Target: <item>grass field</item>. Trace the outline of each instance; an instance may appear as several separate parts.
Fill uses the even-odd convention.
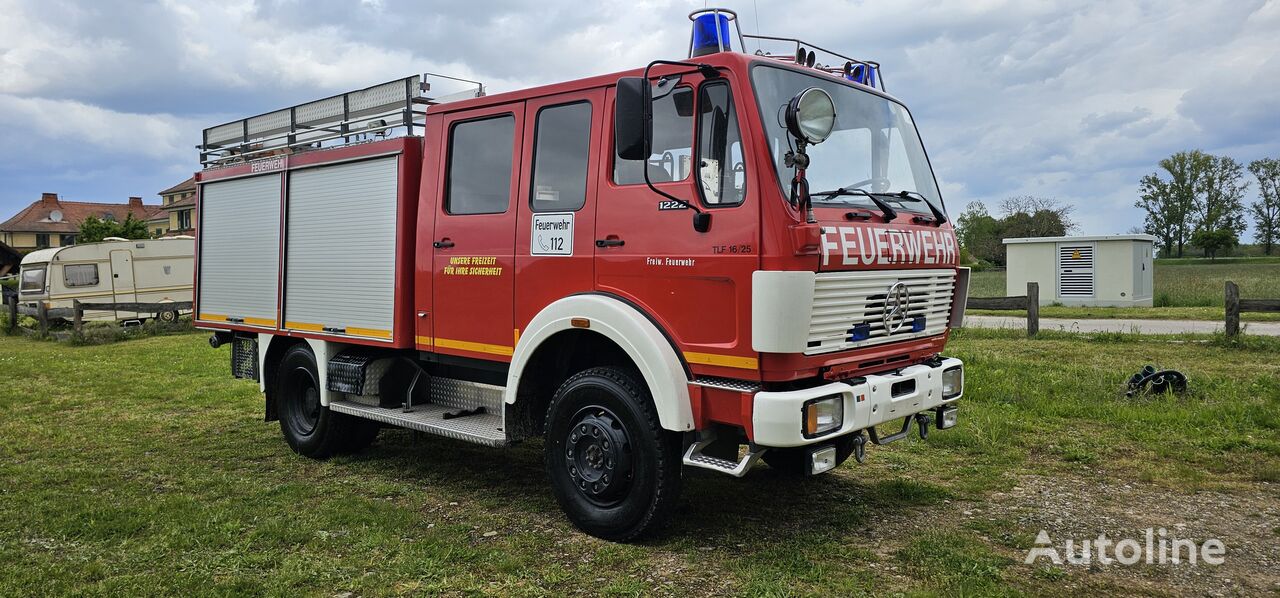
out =
[[[1224,284],[1229,279],[1239,285],[1242,297],[1280,299],[1280,258],[1225,258],[1215,263],[1202,259],[1156,260],[1153,278],[1155,308],[1082,308],[1058,306],[1042,306],[1041,316],[1063,318],[1127,318],[1223,320]],[[1005,274],[1002,270],[972,273],[970,292],[972,297],[993,297],[1006,295]],[[1280,314],[1252,313],[1244,316],[1245,320],[1264,321],[1280,321]],[[1041,294],[1054,290],[1041,288]],[[976,311],[972,313],[1000,313]]]
[[[741,480],[690,470],[675,523],[664,535],[638,545],[614,545],[583,536],[566,523],[547,490],[539,441],[500,451],[388,429],[365,454],[316,463],[291,453],[274,423],[263,423],[256,384],[230,379],[227,352],[209,349],[202,335],[159,336],[110,345],[81,347],[0,336],[0,369],[8,377],[0,392],[0,595],[557,595],[571,594],[766,595],[971,595],[1261,592],[1279,589],[1276,518],[1280,511],[1280,343],[1248,338],[1243,348],[1208,342],[1105,335],[1089,339],[1053,334],[1028,341],[1015,332],[959,330],[948,351],[969,364],[959,428],[870,450],[867,465],[848,464],[822,477],[794,482],[762,467]],[[1178,524],[1188,535],[1223,538],[1230,558],[1220,569],[1133,568],[1025,565],[1021,561],[1038,529],[1087,537]],[[1124,399],[1121,383],[1145,363],[1182,368],[1193,381],[1190,396]]]

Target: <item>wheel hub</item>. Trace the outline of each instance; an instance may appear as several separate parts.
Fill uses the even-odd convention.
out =
[[[629,442],[624,428],[615,416],[607,410],[599,408],[588,408],[579,413],[569,431],[566,445],[565,464],[574,485],[587,497],[597,500],[611,499],[622,493],[629,485],[632,473]]]

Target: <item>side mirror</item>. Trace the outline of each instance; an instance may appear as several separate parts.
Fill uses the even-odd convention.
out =
[[[616,153],[620,158],[628,160],[647,160],[651,153],[650,149],[652,122],[651,110],[652,90],[648,80],[642,77],[625,77],[618,80],[616,90],[615,117],[614,127]]]

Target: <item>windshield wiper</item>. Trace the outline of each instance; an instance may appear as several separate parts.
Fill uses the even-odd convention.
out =
[[[932,201],[922,194],[913,191],[903,190],[898,192],[882,194],[904,199],[923,202],[929,208],[930,212],[934,215],[936,224],[939,226],[947,221],[947,216]]]
[[[855,188],[843,187],[838,189],[830,191],[824,191],[811,194],[811,196],[819,196],[819,200],[823,200],[838,196],[862,196],[867,198],[879,208],[885,217],[886,222],[894,220],[898,213],[886,202],[870,192],[860,188]]]

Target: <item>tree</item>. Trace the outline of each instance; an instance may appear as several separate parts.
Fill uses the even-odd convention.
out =
[[[1259,201],[1250,205],[1256,231],[1256,238],[1263,246],[1266,255],[1271,255],[1273,247],[1280,239],[1280,159],[1266,158],[1250,162],[1249,170],[1257,180],[1258,186]]]
[[[1204,187],[1205,172],[1211,167],[1212,157],[1199,150],[1176,153],[1160,161],[1159,165],[1168,175],[1168,181],[1161,178],[1159,172],[1141,177],[1139,188],[1139,197],[1134,206],[1143,209],[1146,214],[1144,221],[1144,231],[1161,239],[1161,243],[1166,249],[1166,256],[1170,255],[1176,246],[1177,257],[1182,257],[1185,244],[1195,229],[1195,216],[1201,205],[1200,194]]]
[[[1004,225],[1002,238],[1046,237],[1063,236],[1076,229],[1078,225],[1070,218],[1075,207],[1062,204],[1055,199],[1030,196],[1014,196],[1001,201],[1001,209],[1004,214],[1002,221]]]
[[[1216,243],[1214,252],[1199,243],[1192,243],[1206,250],[1206,255],[1235,246],[1238,242],[1232,241],[1229,246],[1221,244],[1228,238],[1220,232],[1229,230],[1231,239],[1237,239],[1247,229],[1243,199],[1249,184],[1244,178],[1242,165],[1231,157],[1223,156],[1208,156],[1207,166],[1202,181],[1200,209],[1196,222],[1196,233],[1205,233],[1204,238]]]
[[[95,216],[88,216],[81,224],[78,240],[81,243],[97,242],[109,237],[119,237],[129,239],[147,239],[151,238],[146,222],[135,218],[130,212],[123,223],[112,220],[99,219]]]
[[[1014,196],[1001,201],[1000,206],[1004,216],[997,219],[989,214],[984,204],[980,202],[971,202],[956,220],[957,238],[962,246],[974,257],[1000,265],[1005,264],[1005,248],[1002,239],[1025,237],[1062,236],[1076,229],[1077,225],[1071,218],[1072,206],[1062,204],[1054,199],[1029,196]]]
[[[983,203],[975,201],[967,204],[965,210],[956,220],[957,232],[957,238],[961,246],[967,249],[973,257],[995,263],[1000,256],[1001,244],[1000,232],[1002,228],[1000,222],[989,214]]]
[[[1190,239],[1192,244],[1203,249],[1210,259],[1216,259],[1219,252],[1230,250],[1238,245],[1238,237],[1234,231],[1228,228],[1206,229],[1201,228]]]

